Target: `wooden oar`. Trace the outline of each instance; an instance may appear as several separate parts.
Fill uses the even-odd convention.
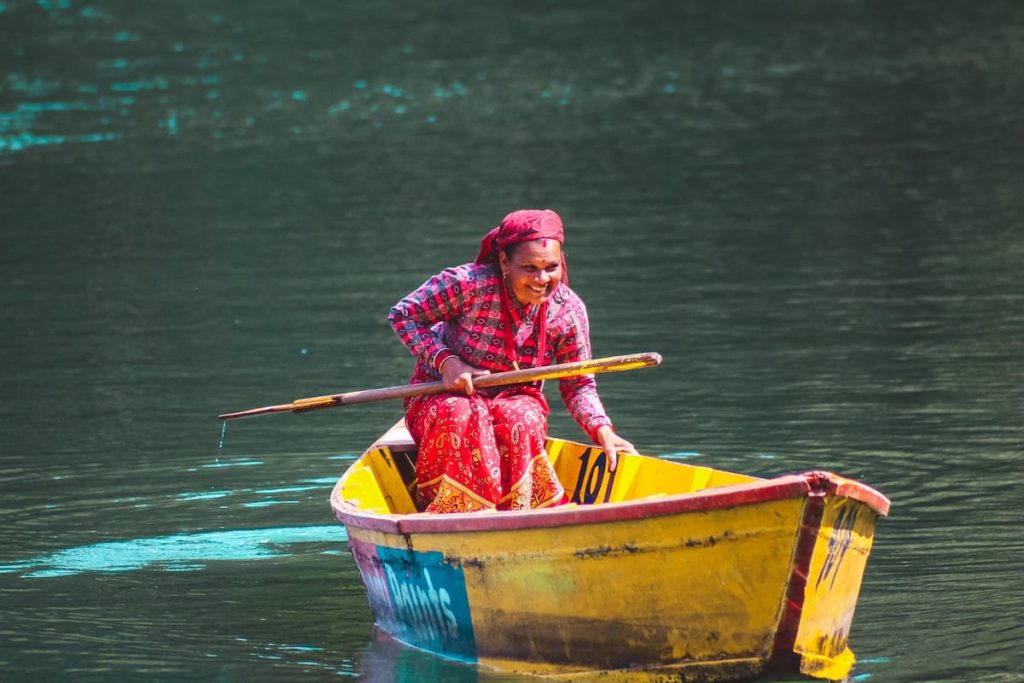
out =
[[[659,365],[662,359],[659,354],[651,352],[594,359],[491,374],[474,377],[473,383],[476,388],[484,388],[590,374],[618,372]],[[301,412],[337,406],[405,398],[422,395],[441,393],[445,391],[442,381],[426,382],[298,399],[286,404],[275,405],[219,415],[219,419],[226,420],[283,412]]]

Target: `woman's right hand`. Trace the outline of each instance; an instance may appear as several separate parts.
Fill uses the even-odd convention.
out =
[[[446,390],[455,393],[464,393],[471,396],[476,391],[472,379],[478,376],[489,375],[490,371],[477,368],[463,362],[459,357],[451,356],[443,362],[440,369],[443,383]]]

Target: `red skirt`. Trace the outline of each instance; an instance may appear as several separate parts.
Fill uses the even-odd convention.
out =
[[[420,511],[442,513],[487,510],[519,510],[554,506],[565,502],[565,494],[545,450],[548,407],[543,395],[536,387],[509,388],[492,397],[447,393],[410,398],[406,402],[406,426],[419,447],[416,464],[417,506]]]

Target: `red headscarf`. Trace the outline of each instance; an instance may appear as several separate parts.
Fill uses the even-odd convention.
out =
[[[564,245],[564,233],[562,221],[556,212],[549,209],[525,209],[512,212],[505,217],[498,226],[489,231],[481,241],[481,247],[474,263],[481,264],[497,262],[499,253],[514,244],[541,239],[553,239]],[[562,262],[563,279],[568,285],[568,280],[565,257],[563,253]]]
[[[551,210],[525,209],[512,212],[505,217],[498,226],[488,232],[481,241],[480,251],[474,262],[478,264],[498,263],[499,253],[509,246],[523,242],[541,239],[553,239],[564,245],[564,232],[562,222],[558,214]],[[507,355],[518,370],[518,355],[515,351],[514,336],[520,322],[519,316],[511,302],[511,296],[506,287],[502,287],[501,292],[507,332],[505,342]],[[547,342],[547,315],[548,305],[545,301],[537,312],[538,322],[538,337],[537,360],[538,364],[544,364]],[[568,285],[567,265],[563,251],[562,258],[562,280]]]

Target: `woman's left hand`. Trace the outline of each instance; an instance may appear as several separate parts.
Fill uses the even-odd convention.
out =
[[[635,447],[628,441],[617,435],[609,425],[604,425],[598,429],[596,439],[608,456],[609,460],[609,470],[613,471],[616,469],[619,451],[632,454],[637,454]]]

